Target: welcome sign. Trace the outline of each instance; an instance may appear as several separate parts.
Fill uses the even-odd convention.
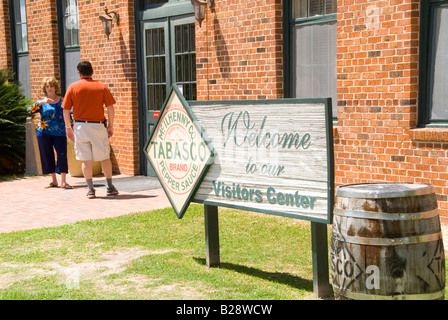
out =
[[[204,101],[186,102],[177,88],[173,88],[159,116],[158,121],[145,148],[146,153],[178,217],[181,218],[191,201],[203,203],[206,246],[206,262],[209,267],[219,265],[219,241],[218,206],[222,206],[302,219],[311,221],[311,233],[313,253],[313,289],[318,298],[329,295],[328,255],[326,223],[332,223],[334,195],[334,165],[331,99],[288,99],[274,100]]]
[[[257,100],[227,101],[202,101],[188,102],[201,127],[207,134],[214,149],[215,155],[214,162],[198,189],[194,198],[195,202],[218,206],[223,206],[309,220],[314,222],[331,223],[333,206],[334,181],[332,116],[330,99],[284,99],[261,101]]]
[[[334,165],[331,99],[297,99],[222,101],[194,101],[186,102],[177,88],[174,86],[161,112],[157,123],[145,148],[146,153],[178,217],[181,218],[191,201],[209,205],[229,207],[308,220],[313,222],[332,223],[334,188]]]

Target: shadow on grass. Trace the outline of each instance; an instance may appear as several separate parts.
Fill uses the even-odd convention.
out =
[[[269,272],[261,270],[256,268],[224,262],[219,264],[219,267],[217,268],[229,270],[244,274],[253,276],[262,279],[290,286],[290,287],[294,288],[308,291],[313,292],[313,281],[296,276],[289,273],[277,272]],[[199,258],[195,257],[193,259],[198,263],[205,265],[207,261],[203,258]]]

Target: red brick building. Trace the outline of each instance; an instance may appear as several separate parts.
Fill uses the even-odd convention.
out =
[[[0,68],[13,68],[30,98],[40,98],[39,81],[46,76],[57,76],[65,88],[76,79],[76,65],[79,60],[90,60],[95,68],[94,78],[108,84],[117,101],[115,135],[111,140],[115,170],[127,175],[153,174],[142,151],[151,127],[155,122],[155,111],[159,110],[168,89],[174,83],[181,87],[187,100],[277,99],[287,97],[333,97],[336,184],[389,181],[430,183],[435,187],[443,220],[448,218],[447,158],[448,134],[447,76],[443,72],[448,65],[448,41],[445,36],[448,30],[448,1],[424,0],[355,1],[351,0],[216,0],[208,7],[201,27],[194,17],[194,10],[190,0],[1,0],[0,5]],[[104,8],[118,13],[119,21],[113,21],[114,26],[108,38],[105,34],[99,16],[105,14]]]

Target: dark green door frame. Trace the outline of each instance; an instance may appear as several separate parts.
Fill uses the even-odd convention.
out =
[[[160,110],[163,104],[163,99],[153,100],[149,108],[148,90],[152,90],[150,85],[153,81],[161,93],[168,92],[172,84],[177,83],[175,65],[175,38],[176,36],[175,27],[184,24],[194,24],[194,14],[193,7],[190,0],[169,0],[165,3],[151,6],[142,6],[140,0],[135,0],[136,42],[138,97],[139,137],[139,154],[140,174],[153,176],[154,173],[146,157],[143,153],[144,147],[150,134],[149,130],[153,127],[157,120],[157,111]],[[152,37],[150,30],[154,30],[154,35],[163,38],[165,49],[163,54],[161,50],[157,52],[147,50],[147,37]],[[165,71],[162,78],[159,77],[163,68],[157,70],[153,69],[147,69],[154,67],[154,61],[164,61],[165,65]],[[157,79],[149,77],[147,72],[159,75]],[[161,89],[164,81],[166,90]],[[148,66],[148,60],[152,62]]]

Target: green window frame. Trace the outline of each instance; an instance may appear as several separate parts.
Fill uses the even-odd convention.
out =
[[[285,40],[284,44],[285,52],[284,66],[285,84],[285,98],[323,98],[332,97],[333,120],[337,121],[337,75],[336,71],[337,49],[336,37],[337,7],[337,0],[289,0],[284,2],[284,12]],[[332,39],[328,46],[328,54],[321,51],[326,44],[328,39]],[[311,74],[316,74],[312,82],[317,85],[309,87],[312,83],[308,76]],[[322,35],[318,42],[313,35]],[[300,75],[302,71],[307,80],[301,79]],[[330,74],[327,78],[321,75]],[[319,50],[316,54],[311,50]],[[298,88],[302,82],[302,88]],[[320,94],[325,91],[328,93]],[[320,95],[328,95],[325,97]]]
[[[64,35],[64,46],[67,48],[79,48],[80,45],[79,40],[79,25],[78,4],[78,0],[62,0],[62,15]]]
[[[307,18],[327,16],[333,14],[337,14],[337,0],[292,0],[292,15],[293,19]]]
[[[170,2],[168,1],[170,0],[141,0],[141,5],[142,7],[146,7],[155,5],[159,5]]]
[[[14,0],[14,4],[13,8],[14,14],[15,36],[16,40],[16,45],[17,53],[28,53],[28,43],[27,24],[26,9],[26,5],[25,0]]]
[[[64,94],[69,85],[79,79],[76,67],[80,60],[80,49],[79,26],[78,0],[60,0],[57,2],[58,13],[59,43],[61,82],[61,94]]]
[[[14,77],[14,80],[20,82],[22,87],[23,93],[27,98],[31,98],[30,62],[29,60],[27,23],[26,8],[26,0],[10,0],[9,3],[11,27],[11,32],[12,40],[11,38]]]
[[[448,26],[448,0],[421,0],[421,7],[420,45],[419,80],[418,117],[418,127],[448,127],[448,76],[445,76],[448,68],[448,39],[444,31]]]
[[[191,0],[136,0],[135,5],[136,53],[137,61],[139,130],[140,144],[140,167],[141,173],[150,176],[156,176],[143,151],[152,129],[157,121],[158,112],[163,103],[155,104],[154,97],[162,97],[167,93],[172,84],[176,85],[178,89],[182,91],[187,100],[196,100],[195,59],[195,44],[185,46],[187,39],[194,39],[194,10]],[[162,35],[150,30],[164,28],[163,40],[165,45],[165,52],[155,49],[156,45],[153,41],[157,38],[161,45]],[[186,70],[177,67],[176,63],[185,63]],[[175,42],[175,34],[179,32],[182,36]],[[147,48],[148,43],[153,43],[153,48]],[[185,24],[191,24],[188,28],[180,26]]]

